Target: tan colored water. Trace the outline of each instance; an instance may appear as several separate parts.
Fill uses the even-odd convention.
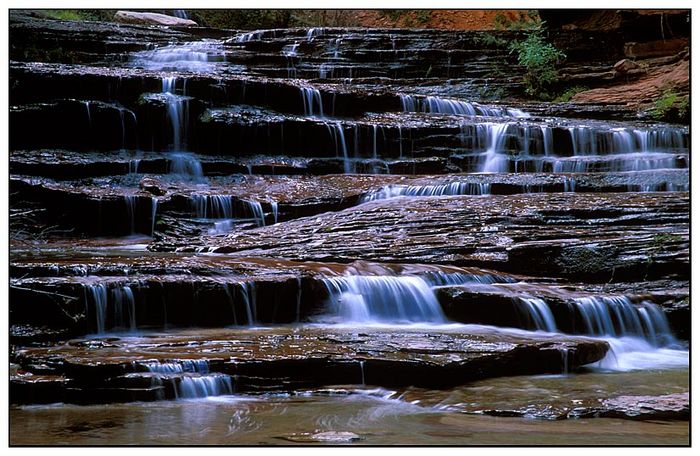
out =
[[[102,444],[141,445],[191,445],[195,444],[240,445],[313,443],[319,440],[332,444],[350,444],[535,445],[687,445],[689,441],[689,423],[678,421],[638,421],[603,418],[558,420],[495,417],[464,414],[446,409],[469,410],[503,407],[517,408],[532,403],[553,407],[592,402],[595,398],[621,394],[658,394],[688,390],[688,370],[668,370],[647,372],[561,376],[516,377],[486,380],[448,391],[410,390],[403,392],[367,389],[361,394],[346,394],[352,389],[320,390],[312,394],[294,396],[280,395],[219,397],[202,400],[84,406],[64,405],[13,407],[10,411],[10,442],[14,444],[65,445]]]

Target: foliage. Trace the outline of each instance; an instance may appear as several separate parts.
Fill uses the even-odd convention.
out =
[[[570,101],[573,96],[579,93],[589,90],[589,88],[584,86],[575,86],[569,88],[562,93],[553,100],[555,102],[566,102]]]
[[[345,27],[355,25],[355,20],[352,11],[346,10],[292,10],[289,25],[295,27]]]
[[[399,23],[404,22],[400,25],[408,27],[415,27],[426,24],[432,18],[432,11],[423,9],[413,10],[393,10],[379,10],[380,15],[389,19],[394,22]]]
[[[507,17],[502,13],[498,13],[494,18],[494,25],[497,29],[506,30],[533,30],[540,29],[543,23],[540,18],[538,12],[535,10],[530,10],[528,11],[517,11],[517,19],[511,19]]]
[[[200,25],[217,28],[230,29],[251,29],[280,28],[289,27],[292,15],[292,10],[252,9],[196,9],[192,10],[187,10],[189,17]]]
[[[656,119],[667,119],[671,118],[686,119],[688,115],[689,105],[689,96],[681,96],[674,90],[668,87],[654,103],[650,112],[651,116]]]
[[[48,18],[52,19],[70,21],[112,21],[116,10],[83,9],[48,9],[46,10],[39,10],[38,12]]]
[[[484,33],[474,38],[474,42],[478,45],[485,48],[490,48],[503,49],[508,46],[508,41],[495,35],[491,33]]]
[[[516,53],[518,57],[518,63],[527,69],[523,79],[526,89],[528,95],[542,99],[552,98],[549,88],[558,80],[558,74],[555,64],[564,59],[566,55],[552,44],[547,42],[540,31],[531,32],[525,40],[521,40],[511,43],[509,47],[511,54]]]

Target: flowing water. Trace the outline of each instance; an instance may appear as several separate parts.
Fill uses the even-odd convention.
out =
[[[117,186],[107,180],[89,184],[106,191],[123,192],[104,210],[100,193],[96,219],[103,225],[119,219],[128,238],[62,240],[35,252],[22,247],[12,254],[21,260],[11,280],[16,289],[58,290],[65,301],[58,319],[80,321],[62,336],[73,351],[75,391],[89,391],[76,402],[10,406],[10,441],[14,444],[254,445],[258,444],[627,445],[688,444],[689,422],[675,419],[641,420],[591,416],[608,399],[628,395],[661,396],[689,392],[689,343],[673,332],[672,310],[655,294],[595,290],[623,279],[579,283],[572,273],[540,272],[501,261],[515,251],[496,249],[529,239],[530,230],[546,230],[551,213],[570,209],[568,241],[577,241],[582,226],[608,218],[603,204],[579,217],[576,209],[521,205],[498,214],[478,229],[495,237],[493,252],[478,249],[482,238],[459,230],[459,218],[409,234],[389,209],[399,208],[402,217],[422,211],[415,203],[449,200],[455,210],[473,200],[489,205],[498,196],[543,191],[529,181],[533,173],[544,174],[552,192],[592,194],[589,176],[625,173],[608,192],[688,192],[689,132],[686,126],[626,120],[614,121],[545,117],[514,106],[455,97],[452,78],[469,65],[458,48],[442,54],[433,83],[420,66],[425,39],[403,32],[311,28],[241,32],[226,39],[177,40],[132,53],[121,69],[145,71],[161,92],[143,95],[151,125],[141,119],[142,112],[116,104],[126,174]],[[400,380],[412,385],[425,380],[414,367],[443,355],[458,364],[465,361],[456,348],[430,344],[463,335],[476,337],[470,357],[511,346],[513,340],[544,343],[554,355],[549,375],[513,375],[508,368],[497,375],[437,389],[406,387],[389,389],[376,370],[393,362],[390,355],[409,353],[415,357]],[[364,248],[380,260],[370,263],[348,257],[328,234],[355,229],[361,219],[341,221],[353,210],[364,211],[387,224],[369,230]],[[349,375],[345,383],[310,387],[299,371],[312,378],[345,342],[361,343],[369,335],[381,334],[380,343],[341,354]],[[274,242],[324,248],[321,265],[264,253]],[[87,358],[105,349],[117,375],[106,388],[89,384],[96,378],[80,372],[105,367]],[[401,264],[391,256],[423,236],[443,255],[441,263],[417,253]],[[462,324],[481,311],[457,306],[489,306],[494,295],[508,325]],[[685,242],[683,237],[660,229],[642,251],[655,266],[666,244]],[[585,366],[575,366],[577,342],[604,342],[610,349]],[[107,104],[78,99],[81,121],[96,132]],[[291,333],[284,373],[269,374],[276,368],[267,351]],[[40,376],[60,365],[55,353],[22,366]],[[629,211],[618,219],[626,222],[614,236],[624,236],[646,221]],[[660,288],[683,288],[684,272],[674,270],[659,279],[680,282]],[[326,347],[311,346],[298,332],[312,329]],[[685,174],[680,178],[646,182],[650,172]],[[252,374],[236,363],[250,354],[259,356]],[[227,253],[194,255],[224,239]],[[472,301],[444,301],[446,292],[474,294]],[[149,137],[139,151],[126,151],[132,137]],[[284,236],[305,223],[313,224],[301,239]],[[498,232],[503,220],[522,229],[517,235]],[[265,169],[277,179],[255,182],[254,170]],[[53,264],[49,274],[34,264],[40,255]],[[216,358],[218,344],[235,344],[226,357]],[[301,156],[302,167],[289,166],[288,150]],[[645,272],[630,279],[645,283],[654,270],[648,265]],[[402,345],[402,336],[417,334],[427,339]],[[403,181],[398,174],[424,174],[419,180]],[[388,253],[373,247],[390,237]],[[438,86],[413,87],[418,77]],[[337,227],[322,224],[327,217],[339,217]],[[669,216],[684,224],[682,207]],[[349,180],[333,187],[336,172]],[[146,403],[138,393],[157,391]],[[450,265],[476,264],[482,271]],[[156,344],[161,337],[172,337],[173,343]],[[34,276],[23,277],[22,261]],[[524,223],[513,212],[530,214]],[[528,292],[530,284],[548,293]],[[143,132],[144,124],[163,131]],[[114,389],[132,396],[110,396]],[[458,376],[446,368],[439,376]],[[255,161],[258,152],[269,162]]]

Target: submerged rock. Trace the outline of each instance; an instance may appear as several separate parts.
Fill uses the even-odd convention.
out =
[[[582,418],[604,417],[609,418],[621,418],[639,420],[690,420],[690,403],[689,392],[657,396],[619,396],[602,400],[601,407],[577,408],[569,413],[571,417]]]

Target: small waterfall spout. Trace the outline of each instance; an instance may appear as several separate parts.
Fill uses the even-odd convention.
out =
[[[389,185],[367,193],[361,199],[361,203],[377,200],[406,196],[416,197],[423,196],[465,195],[486,195],[490,194],[490,184],[486,183],[467,183],[456,181],[445,184],[433,185]]]
[[[195,157],[193,153],[180,152],[169,154],[169,173],[193,180],[198,181],[204,181],[204,176],[203,169],[200,160]]]
[[[179,398],[184,399],[189,399],[202,398],[214,396],[229,395],[233,395],[233,385],[231,379],[228,375],[220,374],[210,374],[208,375],[183,376],[180,381],[178,392]]]
[[[424,279],[414,276],[368,276],[353,275],[347,276],[333,277],[322,279],[330,295],[329,306],[332,312],[344,321],[351,322],[383,322],[387,323],[416,322],[439,323],[445,321],[441,308],[430,286]]]
[[[524,297],[520,297],[515,301],[520,305],[520,309],[524,312],[534,329],[552,332],[556,332],[557,330],[555,319],[549,307],[544,300],[538,298]]]
[[[594,297],[578,298],[574,300],[574,307],[582,319],[587,334],[601,336],[622,337],[626,336],[644,339],[653,346],[664,346],[674,343],[675,339],[671,331],[663,311],[655,304],[645,301],[637,306],[633,305],[629,299],[623,296],[610,296],[608,297]]]
[[[105,284],[87,284],[85,287],[86,303],[91,302],[95,310],[95,320],[97,333],[101,334],[106,332],[109,324],[111,329],[136,331],[137,327],[136,322],[136,312],[135,299],[131,286],[122,284],[117,284],[113,286],[109,287]]]
[[[324,117],[323,103],[321,94],[319,90],[311,87],[301,87],[300,91],[302,99],[304,112],[305,116],[315,116]]]

